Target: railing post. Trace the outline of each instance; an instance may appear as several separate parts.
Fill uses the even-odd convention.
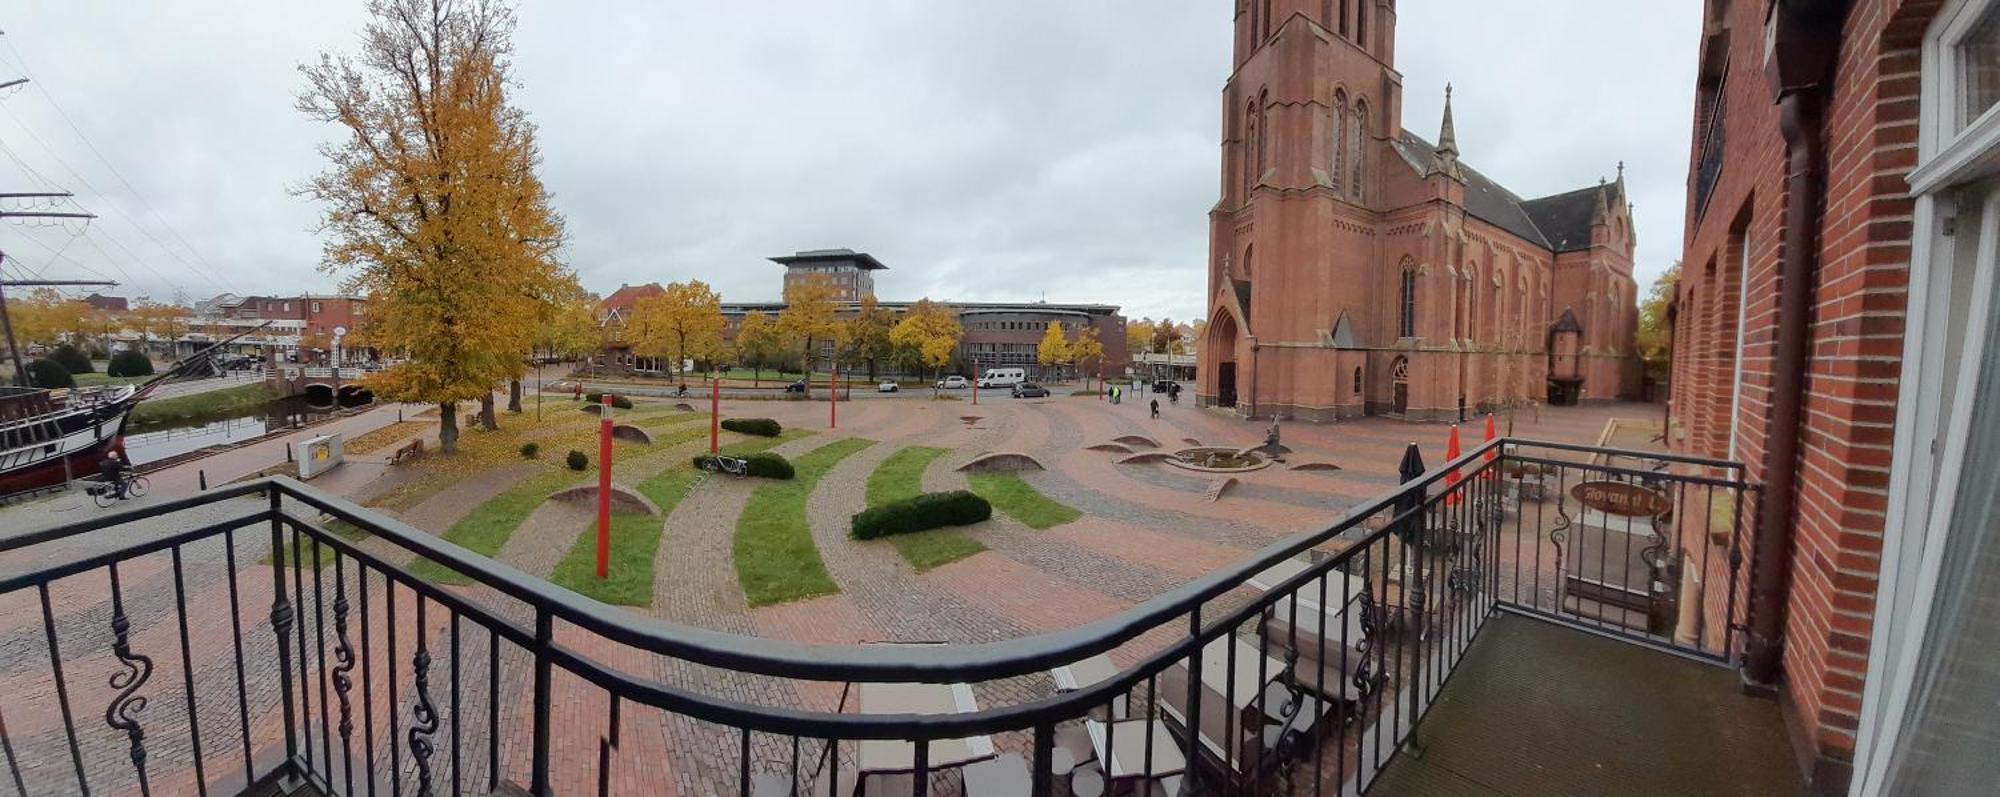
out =
[[[296,773],[298,752],[296,724],[291,683],[291,654],[289,634],[293,621],[292,607],[286,597],[284,571],[285,558],[282,554],[281,494],[275,486],[266,486],[270,516],[270,554],[274,592],[270,618],[276,638],[280,669],[277,679],[281,688],[287,757],[285,765]]]
[[[1186,698],[1188,731],[1183,760],[1191,764],[1201,760],[1199,756],[1203,749],[1200,745],[1199,737],[1201,732],[1202,656],[1204,646],[1200,644],[1201,620],[1201,610],[1199,604],[1189,612],[1189,636],[1194,642],[1187,665],[1188,679]],[[1188,784],[1194,783],[1191,777],[1183,781]],[[1108,763],[1106,773],[1110,772]]]
[[[1427,584],[1423,576],[1423,540],[1425,521],[1422,516],[1425,491],[1421,485],[1402,487],[1402,495],[1395,504],[1397,514],[1405,516],[1401,529],[1402,559],[1401,567],[1405,570],[1403,587],[1405,609],[1411,617],[1411,638],[1415,644],[1414,655],[1410,655],[1411,673],[1408,683],[1410,719],[1407,744],[1414,750],[1418,746],[1417,729],[1423,691],[1422,678]],[[1407,447],[1399,469],[1400,483],[1408,485],[1420,478],[1424,471],[1420,450],[1414,442]],[[1412,561],[1411,550],[1417,550],[1416,561]]]
[[[1031,793],[1033,797],[1050,797],[1053,793],[1053,762],[1052,751],[1054,744],[1053,737],[1054,733],[1053,724],[1045,721],[1036,725],[1034,729],[1033,768],[1031,775]]]
[[[550,780],[550,715],[552,663],[549,658],[549,649],[552,645],[552,616],[545,607],[536,607],[536,635],[533,708],[532,775],[532,792],[539,797],[548,797],[554,794]]]

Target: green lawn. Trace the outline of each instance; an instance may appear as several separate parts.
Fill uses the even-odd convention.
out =
[[[684,459],[676,459],[662,471],[639,483],[636,488],[662,510],[659,517],[641,513],[616,513],[612,517],[608,563],[609,578],[599,580],[595,574],[596,536],[594,523],[585,527],[550,577],[551,582],[607,604],[647,607],[653,601],[656,557],[666,518],[704,475]],[[778,438],[750,438],[722,447],[723,453],[739,457],[767,449],[781,442],[811,434],[800,430],[789,430]],[[706,436],[706,426],[676,432],[672,441],[657,437],[658,443],[675,444]]]
[[[108,385],[136,384],[152,377],[148,376],[113,377],[101,372],[88,373],[71,375],[76,386],[81,387]]]
[[[871,475],[867,485],[867,506],[874,507],[893,501],[914,497],[922,493],[922,475],[932,462],[949,452],[945,449],[926,447],[909,447],[900,450],[883,461]],[[908,534],[890,536],[885,539],[919,572],[971,556],[987,549],[984,545],[959,529],[943,528]]]
[[[486,557],[494,557],[525,519],[552,493],[595,477],[594,470],[574,471],[559,466],[538,473],[479,505],[447,530],[443,538]],[[436,584],[460,585],[472,583],[471,578],[424,558],[411,563],[410,572],[417,577]]]
[[[734,560],[740,582],[750,606],[764,606],[838,592],[814,544],[806,515],[806,502],[820,478],[843,458],[874,444],[872,440],[848,438],[825,445],[795,460],[796,476],[793,480],[772,482],[757,487],[739,518],[735,531]]]
[[[1042,495],[1016,473],[975,473],[968,476],[972,490],[992,503],[994,507],[1034,529],[1044,530],[1071,522],[1081,517],[1082,512]]]
[[[323,569],[332,565],[336,551],[332,546],[325,546],[325,550],[319,550],[322,546],[318,539],[300,531],[298,537],[300,544],[296,553],[298,559],[295,564],[291,542],[293,533],[288,529],[282,534],[276,554],[284,565],[310,569],[314,567],[314,554],[319,556],[318,569]],[[369,536],[364,530],[345,521],[334,519],[323,524],[324,530],[348,542],[356,542]],[[268,553],[260,563],[270,565],[273,557]]]
[[[234,387],[165,399],[150,399],[140,402],[129,415],[131,427],[135,431],[180,420],[188,420],[224,415],[268,403],[279,397],[260,381]]]

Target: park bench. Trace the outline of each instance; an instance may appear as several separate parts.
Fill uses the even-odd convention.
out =
[[[391,455],[388,461],[390,465],[399,464],[408,459],[413,458],[421,454],[423,450],[423,442],[421,438],[417,438],[404,445],[397,448]]]

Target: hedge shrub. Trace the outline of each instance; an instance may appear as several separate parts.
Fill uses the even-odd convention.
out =
[[[106,371],[109,376],[116,377],[146,376],[154,374],[154,367],[149,358],[141,352],[132,350],[125,350],[116,353],[110,359]]]
[[[631,409],[633,405],[630,399],[626,396],[618,394],[611,394],[611,405],[617,409]],[[584,393],[585,400],[591,404],[601,404],[604,393],[598,392]]]
[[[72,344],[63,344],[58,346],[48,354],[47,359],[51,360],[64,368],[68,373],[73,374],[94,373],[94,368],[87,354]]]
[[[721,428],[738,433],[756,436],[771,437],[778,437],[782,431],[781,425],[777,421],[767,418],[730,418],[721,421]]]
[[[566,457],[566,464],[569,469],[576,471],[582,471],[589,467],[589,457],[582,452],[575,450],[570,450]]]
[[[535,442],[528,442],[519,447],[519,454],[526,459],[534,459],[538,457],[539,453],[539,445]]]
[[[950,526],[967,525],[987,520],[992,516],[992,505],[985,499],[969,491],[958,490],[941,493],[927,493],[873,507],[852,516],[851,536],[856,539],[865,540]]]
[[[76,384],[70,372],[61,365],[48,358],[40,358],[29,361],[28,374],[34,386],[47,389],[66,388],[73,388]]]

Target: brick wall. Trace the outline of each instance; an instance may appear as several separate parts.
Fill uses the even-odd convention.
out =
[[[1915,161],[1919,41],[1937,0],[1857,0],[1846,19],[1830,95],[1824,139],[1826,174],[1819,268],[1813,287],[1810,349],[1787,609],[1783,692],[1799,741],[1823,763],[1853,757],[1882,537],[1906,299],[1911,207],[1903,177]],[[1704,210],[1690,200],[1678,313],[1672,395],[1676,450],[1719,457],[1733,440],[1751,482],[1763,483],[1785,203],[1785,151],[1761,63],[1763,3],[1737,2],[1731,10],[1723,173]],[[1730,414],[1736,335],[1743,335],[1741,400],[1733,419]],[[1742,246],[1748,246],[1749,280],[1739,300],[1736,287]],[[1745,302],[1742,328],[1737,330],[1737,302]]]

